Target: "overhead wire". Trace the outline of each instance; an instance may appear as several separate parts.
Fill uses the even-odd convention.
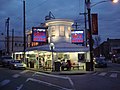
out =
[[[44,1],[32,8],[26,11],[26,14],[30,13],[31,11],[41,6],[49,0],[44,0]],[[20,21],[22,17],[20,16],[17,17]],[[34,0],[34,2],[35,2],[35,1]]]

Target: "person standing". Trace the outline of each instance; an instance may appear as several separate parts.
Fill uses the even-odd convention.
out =
[[[63,72],[65,67],[66,69],[67,64],[63,58],[61,65],[61,69]]]
[[[69,60],[67,60],[67,70],[71,70],[71,61]]]

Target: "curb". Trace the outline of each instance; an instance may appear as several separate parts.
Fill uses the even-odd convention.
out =
[[[59,75],[82,75],[86,74],[95,73],[97,71],[91,71],[79,72],[71,72],[73,71],[67,72],[60,72],[62,71],[58,72],[57,71],[55,72],[49,72],[40,70],[27,68],[27,70],[30,70],[44,73],[48,74]]]

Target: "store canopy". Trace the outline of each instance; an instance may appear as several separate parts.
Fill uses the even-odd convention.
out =
[[[53,52],[88,52],[89,50],[89,48],[88,47],[80,46],[75,44],[67,43],[54,43],[54,47]],[[26,51],[31,51],[35,50],[40,51],[50,51],[51,53],[50,44],[46,44],[48,45],[39,46],[28,48],[27,47]]]

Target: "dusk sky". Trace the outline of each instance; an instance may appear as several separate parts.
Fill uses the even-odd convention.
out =
[[[84,17],[78,14],[84,12],[84,0],[26,0],[26,29],[30,29],[34,26],[38,26],[45,21],[45,16],[49,14],[49,11],[51,11],[55,17],[56,18],[62,18],[74,20],[79,20],[80,24],[81,24],[80,29],[84,29],[83,24],[84,26]],[[102,40],[103,41],[104,41],[108,38],[116,39],[120,39],[120,3],[114,4],[110,2],[105,2],[100,4],[99,4],[91,8],[91,13],[98,13],[98,18],[99,18],[98,22],[99,26],[99,34]],[[10,18],[10,35],[13,28],[15,31],[15,35],[23,35],[23,0],[0,0],[0,33],[2,33],[6,34],[5,27],[5,21],[9,16]],[[103,1],[101,0],[91,0],[91,4],[95,4],[97,2]]]

